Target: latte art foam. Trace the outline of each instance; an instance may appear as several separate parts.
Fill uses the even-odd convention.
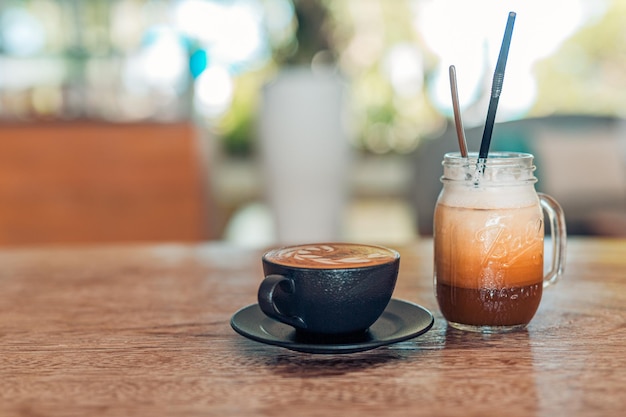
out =
[[[330,243],[326,244],[316,244],[287,247],[273,250],[267,253],[265,257],[268,261],[286,266],[308,268],[354,268],[384,264],[393,261],[397,256],[396,252],[386,248],[376,246],[353,244],[345,244]]]

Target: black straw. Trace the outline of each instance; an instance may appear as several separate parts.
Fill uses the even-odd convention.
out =
[[[483,160],[487,158],[491,140],[496,113],[500,95],[502,88],[507,58],[512,35],[513,27],[516,15],[516,12],[510,12],[508,18],[504,36],[501,47],[496,67],[492,84],[491,95],[484,132],[482,138],[479,154],[479,160]]]

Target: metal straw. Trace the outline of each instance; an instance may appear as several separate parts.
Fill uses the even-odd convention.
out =
[[[465,158],[468,156],[468,152],[466,139],[463,126],[460,110],[455,66],[451,65],[449,69],[450,82],[455,124],[457,135],[461,156]]]

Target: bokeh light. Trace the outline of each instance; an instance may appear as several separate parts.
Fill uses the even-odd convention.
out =
[[[388,51],[383,61],[383,65],[384,71],[397,95],[403,97],[419,95],[422,91],[424,75],[422,55],[418,48],[413,43],[403,42],[392,46]]]
[[[503,90],[498,110],[498,121],[509,120],[525,116],[536,101],[537,84],[532,70],[535,64],[555,52],[563,42],[583,26],[592,23],[606,11],[607,1],[569,0],[542,1],[538,0],[477,0],[470,2],[459,0],[415,0],[415,28],[421,35],[429,49],[438,59],[434,81],[428,92],[433,103],[443,114],[452,114],[449,88],[448,67],[453,64],[457,67],[460,102],[463,109],[477,103],[489,88],[501,44],[508,12],[513,10],[517,13]],[[467,122],[478,123],[482,118],[469,115]]]
[[[167,26],[158,26],[150,29],[146,35],[143,45],[133,61],[129,61],[127,74],[131,77],[125,81],[128,89],[147,87],[152,88],[174,88],[181,91],[185,88],[188,74],[188,62],[187,53],[184,41],[177,32]]]
[[[110,120],[171,120],[194,117],[226,142],[238,143],[231,149],[255,149],[247,144],[255,141],[253,125],[260,89],[285,65],[335,66],[350,83],[355,136],[351,139],[356,146],[370,153],[411,152],[422,139],[437,135],[452,116],[448,66],[456,65],[463,120],[468,127],[484,123],[490,87],[508,11],[515,10],[517,17],[497,119],[501,121],[560,112],[626,115],[626,99],[616,92],[626,87],[623,35],[626,24],[626,3],[620,0],[368,0],[309,0],[299,3],[292,0],[117,0],[113,2],[66,2],[59,0],[27,0],[0,3],[0,118],[100,117]],[[315,31],[299,31],[297,17],[317,9],[326,17],[311,16]],[[293,60],[306,47],[309,58]],[[295,38],[306,32],[311,39]]]
[[[260,3],[256,1],[241,0],[224,2],[197,0],[186,0],[177,2],[175,10],[175,23],[177,28],[189,38],[199,43],[206,50],[211,61],[239,70],[243,67],[255,65],[269,58],[269,47],[263,31],[263,10]]]
[[[45,33],[41,22],[34,16],[26,10],[21,8],[12,7],[5,10],[0,19],[0,34],[4,51],[10,55],[21,56],[29,56],[34,55],[41,51],[45,44]]]
[[[214,65],[207,68],[195,81],[195,92],[194,103],[197,111],[203,115],[210,118],[215,118],[222,115],[228,109],[233,97],[233,82],[231,77],[227,70],[223,67],[218,65]]]

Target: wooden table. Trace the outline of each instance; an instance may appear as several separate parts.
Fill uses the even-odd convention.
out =
[[[181,415],[224,416],[452,416],[490,415],[523,416],[626,416],[626,240],[571,239],[569,246],[566,277],[546,293],[539,312],[526,331],[513,334],[486,336],[449,330],[438,312],[432,289],[432,242],[427,240],[400,248],[402,254],[401,273],[394,297],[419,303],[434,312],[436,319],[433,329],[419,338],[365,352],[342,355],[311,355],[257,343],[235,333],[228,323],[234,311],[254,302],[261,275],[259,252],[232,248],[216,243],[197,245],[116,246],[83,248],[0,250],[0,415],[144,416]]]

